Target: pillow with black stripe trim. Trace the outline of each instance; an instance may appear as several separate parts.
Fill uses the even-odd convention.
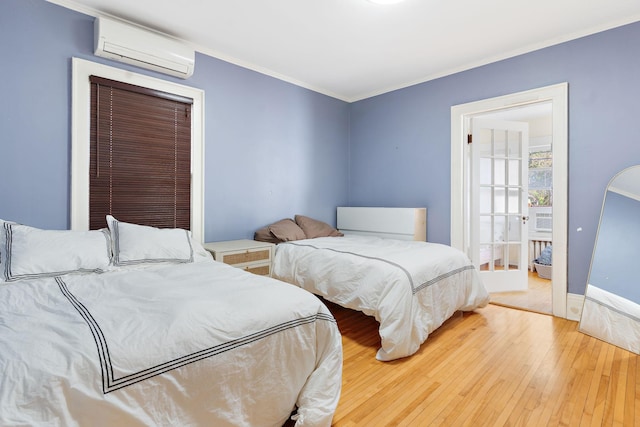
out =
[[[20,224],[2,221],[0,232],[0,244],[2,248],[1,266],[2,270],[0,275],[4,281],[10,282],[14,281],[45,277],[51,277],[74,273],[102,273],[108,269],[111,261],[111,251],[109,235],[106,230],[82,231],[58,230],[44,230]]]
[[[119,221],[110,215],[106,215],[107,223],[111,234],[113,258],[113,265],[122,266],[155,263],[190,263],[194,261],[194,252],[189,231],[177,228],[171,229],[164,229]]]
[[[0,219],[0,282],[5,282],[4,267],[6,262],[5,257],[7,252],[6,247],[5,231],[4,224],[11,224],[15,223],[11,221],[7,221]]]

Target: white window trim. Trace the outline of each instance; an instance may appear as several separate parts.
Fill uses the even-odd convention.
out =
[[[90,125],[90,85],[89,76],[95,75],[114,80],[176,94],[193,99],[191,131],[192,154],[191,163],[192,170],[191,193],[191,231],[196,241],[204,242],[204,91],[194,88],[77,58],[72,58],[72,145],[71,168],[71,230],[89,230],[89,201]]]

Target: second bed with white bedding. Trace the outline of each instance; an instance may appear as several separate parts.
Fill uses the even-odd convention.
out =
[[[376,355],[377,359],[387,361],[409,356],[415,353],[431,332],[440,326],[458,310],[469,311],[485,306],[489,300],[489,296],[474,266],[464,253],[449,246],[433,243],[387,239],[375,237],[349,235],[342,237],[324,237],[281,243],[276,248],[273,272],[274,277],[297,285],[344,307],[361,311],[376,318],[380,325],[381,346]]]

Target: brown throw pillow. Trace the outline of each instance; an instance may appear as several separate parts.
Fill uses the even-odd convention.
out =
[[[272,224],[268,227],[270,232],[278,239],[282,242],[300,240],[307,238],[304,231],[291,219],[286,218]]]
[[[259,241],[267,242],[276,244],[281,242],[280,240],[273,235],[269,229],[269,225],[264,227],[256,231],[254,235],[254,240]]]
[[[296,215],[295,220],[296,224],[302,229],[307,238],[326,237],[340,237],[344,235],[333,227],[326,223],[306,216],[300,215]]]

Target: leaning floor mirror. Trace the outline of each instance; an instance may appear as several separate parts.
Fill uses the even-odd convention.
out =
[[[610,182],[606,190],[585,294],[585,300],[579,326],[580,331],[640,355],[640,271],[638,267],[640,263],[640,165],[628,168],[617,174]]]

